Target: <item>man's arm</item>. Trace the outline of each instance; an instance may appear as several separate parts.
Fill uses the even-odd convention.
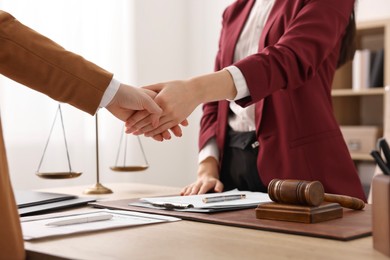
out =
[[[95,114],[103,95],[113,76],[111,73],[86,60],[80,56],[65,50],[64,48],[44,36],[22,24],[12,16],[4,11],[0,11],[0,73],[20,83],[45,94],[58,101],[68,103],[88,113]]]
[[[94,114],[97,110],[104,94],[112,81],[113,74],[101,68],[93,63],[74,53],[68,51],[56,43],[44,36],[22,24],[9,14],[0,10],[0,73],[20,83],[47,95],[58,101],[70,104],[90,114]],[[135,110],[146,110],[153,115],[152,123],[157,124],[161,110],[153,100],[153,93],[126,85],[120,84],[119,88],[116,88],[112,99],[106,107],[115,116],[123,121],[133,114]]]

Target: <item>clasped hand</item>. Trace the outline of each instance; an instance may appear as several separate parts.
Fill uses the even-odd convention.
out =
[[[190,90],[189,81],[174,81],[146,86],[142,88],[154,92],[154,100],[158,106],[162,109],[162,113],[157,124],[155,124],[153,114],[146,110],[140,110],[131,115],[126,121],[126,133],[132,133],[136,135],[144,135],[152,138],[158,141],[168,140],[172,138],[169,129],[175,136],[179,137],[182,136],[182,131],[180,126],[187,126],[188,124],[187,118],[197,106],[199,103],[198,98]]]

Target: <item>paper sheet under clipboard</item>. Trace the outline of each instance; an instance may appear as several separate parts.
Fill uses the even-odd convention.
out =
[[[227,192],[207,194],[184,196],[155,197],[151,198],[141,198],[139,201],[131,203],[129,205],[156,209],[169,210],[203,213],[217,212],[235,210],[250,208],[254,208],[258,206],[258,204],[271,201],[267,193],[258,192],[242,191],[235,189]],[[207,198],[221,196],[234,195],[232,194],[237,194],[245,195],[245,198],[241,199],[209,203],[202,202],[204,198]],[[169,205],[166,207],[163,205]]]
[[[25,217],[21,219],[22,232],[24,240],[31,240],[49,237],[79,233],[101,230],[113,229],[117,228],[135,226],[159,223],[177,221],[182,220],[178,218],[159,215],[128,211],[103,209],[101,210],[87,211],[83,212],[63,213],[56,213],[30,217]],[[81,217],[87,217],[102,213],[102,212],[112,214],[113,216],[110,220],[60,226],[48,226],[48,223],[55,221],[65,220],[70,218]]]

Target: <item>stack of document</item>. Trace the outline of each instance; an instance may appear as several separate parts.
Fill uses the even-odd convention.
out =
[[[179,221],[179,218],[164,216],[160,215],[135,212],[118,210],[113,210],[103,209],[105,210],[100,210],[72,213],[56,213],[22,218],[21,221],[22,231],[24,240],[31,240],[49,237],[79,233],[117,228],[134,226],[158,223]]]
[[[204,213],[225,211],[249,208],[254,208],[258,206],[258,204],[271,201],[267,193],[244,191],[232,190],[227,192],[197,195],[183,196],[157,197],[151,198],[142,198],[137,202],[130,203],[129,205],[149,208],[169,210]]]

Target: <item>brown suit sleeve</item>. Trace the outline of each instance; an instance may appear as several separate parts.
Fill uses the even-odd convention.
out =
[[[77,55],[67,51],[59,45],[22,24],[9,14],[0,10],[0,73],[18,82],[47,95],[55,100],[68,103],[93,115],[97,109],[105,90],[112,79],[112,74]],[[0,259],[25,259],[25,254],[19,218],[10,180],[0,121],[0,250]]]
[[[3,137],[1,125],[1,120],[0,122],[0,250],[0,259],[25,259],[25,254],[21,228],[17,209],[8,172],[8,166]]]
[[[112,74],[79,56],[66,50],[54,42],[22,24],[9,14],[0,10],[0,73],[20,83],[45,94],[54,99],[61,102],[68,103],[90,114],[94,114],[97,109],[105,90],[112,79]]]

